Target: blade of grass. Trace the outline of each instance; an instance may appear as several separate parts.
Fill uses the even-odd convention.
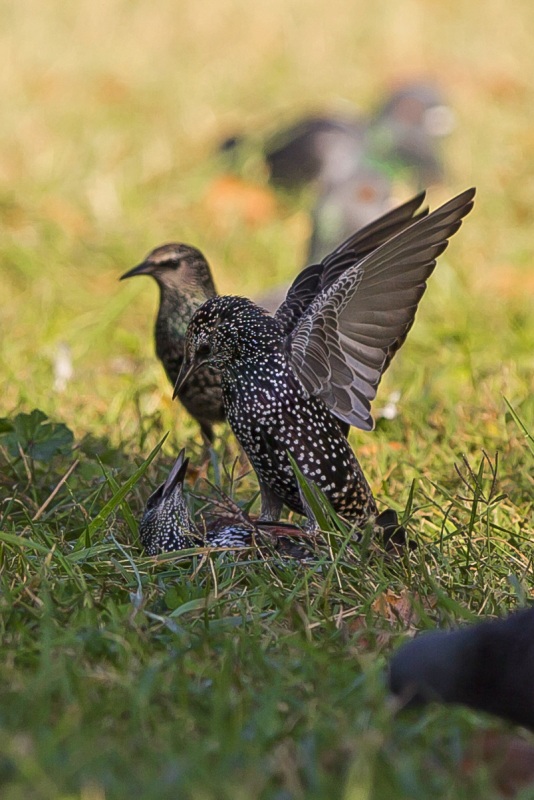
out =
[[[534,438],[513,407],[506,397],[503,398],[508,408],[513,419],[516,424],[524,434],[527,446],[532,455],[534,456]]]
[[[148,457],[134,473],[115,493],[89,525],[83,535],[85,547],[90,547],[92,543],[92,538],[104,525],[108,518],[121,503],[130,490],[135,486],[145,473],[149,466],[161,449],[168,435],[168,432],[152,451]]]

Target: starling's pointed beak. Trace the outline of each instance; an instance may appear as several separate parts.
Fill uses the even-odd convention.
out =
[[[185,450],[182,448],[163,486],[162,493],[162,497],[166,498],[179,487],[182,489],[189,461],[189,459],[185,457]]]
[[[185,383],[191,375],[199,365],[195,360],[189,362],[184,359],[176,380],[174,387],[172,398],[174,400],[177,396],[180,390]]]
[[[150,274],[152,268],[146,262],[142,262],[131,269],[122,275],[118,280],[123,280],[137,275]]]

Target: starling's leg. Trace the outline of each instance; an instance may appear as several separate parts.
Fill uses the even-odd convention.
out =
[[[337,421],[340,428],[344,436],[345,436],[347,439],[349,434],[351,426],[346,422],[345,421],[338,418],[337,417]]]
[[[303,527],[304,531],[309,534],[315,535],[319,533],[320,529],[314,516],[312,512],[308,513],[307,509],[306,517],[306,521]]]
[[[208,422],[203,420],[198,420],[206,449],[209,449],[213,444],[214,437],[212,425]]]
[[[196,419],[200,427],[203,447],[202,449],[201,458],[202,465],[201,469],[207,472],[208,464],[211,462],[214,467],[216,484],[220,483],[220,476],[218,473],[218,469],[217,462],[213,447],[214,436],[212,424],[205,420]],[[205,473],[202,477],[206,477]]]
[[[251,470],[251,466],[245,451],[242,447],[239,442],[237,442],[238,448],[238,453],[239,473],[238,478],[241,478]]]
[[[277,522],[280,517],[283,505],[283,500],[270,489],[271,488],[259,480],[259,482],[261,501],[261,510],[259,520],[264,521]]]
[[[308,533],[313,534],[317,534],[320,529],[314,514],[304,495],[304,494],[299,484],[299,494],[301,503],[303,507],[306,518],[306,522],[304,525],[304,530]]]

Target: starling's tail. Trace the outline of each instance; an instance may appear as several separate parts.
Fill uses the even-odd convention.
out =
[[[398,550],[402,548],[407,548],[410,550],[416,549],[417,545],[414,541],[409,539],[405,528],[399,522],[397,513],[392,509],[386,509],[377,516],[375,522],[383,531],[383,541],[384,547],[387,551]]]

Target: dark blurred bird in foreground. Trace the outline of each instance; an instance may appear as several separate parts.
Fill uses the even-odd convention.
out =
[[[403,169],[420,188],[442,179],[443,169],[436,143],[438,138],[450,132],[453,124],[452,110],[445,104],[438,88],[428,82],[415,82],[406,84],[393,92],[367,120],[361,116],[316,116],[305,118],[273,135],[266,145],[266,159],[272,182],[287,188],[293,188],[315,180],[321,192],[327,191],[353,177],[363,167],[374,167],[388,177]]]
[[[240,509],[227,498],[225,507],[219,504],[215,515],[207,516],[199,526],[192,519],[183,490],[188,461],[182,449],[165,482],[149,496],[139,528],[140,541],[149,556],[196,547],[227,548],[244,548],[271,543],[277,551],[286,556],[303,559],[311,554],[302,544],[303,536],[302,531],[293,525],[281,523],[268,525],[260,522],[254,522]],[[293,537],[300,537],[300,542]]]
[[[171,243],[159,247],[150,252],[144,261],[121,276],[121,280],[139,275],[148,275],[154,278],[160,290],[160,301],[155,326],[155,339],[156,353],[163,365],[170,382],[174,386],[183,361],[186,330],[193,313],[208,299],[216,295],[210,268],[202,254],[194,248],[184,244]],[[211,366],[205,365],[183,384],[178,395],[182,404],[200,425],[203,435],[210,444],[213,440],[212,424],[222,422],[225,418],[219,373]]]
[[[375,499],[345,436],[351,424],[368,431],[374,426],[369,409],[382,375],[411,328],[418,304],[439,256],[473,205],[474,190],[468,190],[427,216],[427,211],[417,213],[425,194],[399,207],[354,235],[319,264],[304,269],[291,286],[286,299],[273,318],[249,300],[238,297],[210,298],[194,315],[187,330],[185,359],[174,392],[201,366],[212,363],[221,373],[225,410],[231,426],[258,475],[262,504],[261,517],[266,520],[278,520],[283,504],[307,517],[309,527],[316,527],[314,516],[301,492],[291,462],[292,457],[304,475],[322,491],[338,514],[360,527],[377,514]]]
[[[428,702],[457,703],[500,716],[517,724],[534,729],[534,608],[514,613],[506,619],[486,622],[452,632],[437,631],[421,634],[397,651],[391,660],[389,680],[391,690],[412,707]]]

